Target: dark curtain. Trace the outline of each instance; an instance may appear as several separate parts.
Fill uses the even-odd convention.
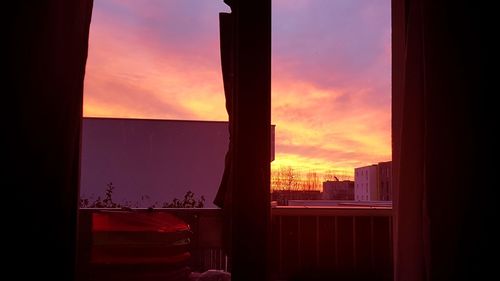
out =
[[[232,184],[231,179],[232,175],[233,155],[234,143],[232,139],[234,132],[233,100],[234,82],[234,15],[227,13],[219,13],[221,66],[223,77],[226,109],[228,114],[228,119],[229,141],[228,150],[225,157],[225,167],[218,191],[214,200],[214,204],[222,209],[223,219],[223,246],[226,253],[230,256],[231,252],[231,229],[232,199]]]
[[[11,205],[6,211],[9,224],[1,228],[8,230],[6,240],[9,250],[4,257],[8,260],[7,270],[13,272],[3,275],[16,280],[73,280],[75,267],[80,147],[84,76],[88,45],[88,36],[93,0],[53,0],[49,1],[25,1],[3,10],[11,18],[5,27],[7,31],[5,40],[7,65],[5,93],[8,101],[2,105],[8,111],[7,150],[3,159],[7,166],[6,178],[7,200]]]
[[[393,0],[393,183],[395,187],[394,202],[394,235],[395,280],[413,281],[422,280],[478,280],[479,275],[474,266],[480,259],[486,237],[484,230],[487,213],[483,204],[475,204],[473,200],[488,200],[479,194],[477,190],[485,187],[480,175],[481,165],[480,151],[484,145],[484,134],[478,130],[484,120],[480,105],[485,94],[480,80],[482,66],[480,57],[481,47],[478,5],[463,1]]]
[[[230,147],[226,159],[226,165],[224,174],[215,203],[222,207],[226,223],[225,231],[226,243],[226,249],[230,249],[232,279],[237,280],[267,280],[269,276],[268,256],[269,252],[270,206],[270,190],[271,86],[271,0],[246,1],[236,0],[224,0],[231,8],[231,14],[221,14],[220,18],[222,66],[227,107],[230,126]]]

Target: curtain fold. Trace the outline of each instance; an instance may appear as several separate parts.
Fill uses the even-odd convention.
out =
[[[425,280],[424,231],[424,210],[423,205],[425,185],[424,180],[424,169],[425,165],[424,152],[425,119],[424,114],[424,77],[422,13],[422,6],[420,1],[407,1],[404,6],[397,6],[398,17],[394,23],[399,29],[393,31],[397,40],[394,44],[393,48],[396,52],[393,57],[393,72],[397,81],[393,94],[393,120],[397,120],[401,123],[394,124],[393,131],[394,143],[398,146],[393,149],[395,186],[400,187],[394,201],[394,219],[397,230],[394,241],[395,245],[395,280],[416,281]]]
[[[88,46],[88,36],[93,0],[66,1],[59,0],[16,3],[9,11],[13,19],[9,22],[6,41],[8,61],[7,86],[9,93],[8,111],[10,116],[7,143],[8,151],[5,160],[8,164],[7,173],[8,191],[13,193],[10,201],[14,215],[9,215],[9,243],[15,246],[8,255],[15,279],[31,281],[34,276],[38,279],[59,280],[74,280],[76,250],[76,237],[79,183],[80,144],[83,97],[83,85]]]
[[[234,141],[233,142],[234,128],[233,103],[234,85],[234,15],[229,13],[219,13],[220,44],[221,64],[224,87],[226,109],[228,114],[229,143],[225,158],[225,163],[223,175],[216,196],[214,200],[214,204],[222,209],[224,225],[223,226],[223,238],[225,251],[229,256],[232,242],[231,227],[232,203],[232,180],[231,182],[232,173]]]

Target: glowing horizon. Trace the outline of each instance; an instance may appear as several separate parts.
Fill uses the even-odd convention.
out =
[[[352,177],[353,168],[391,160],[390,107],[390,1],[356,0],[273,0],[272,98],[272,123],[276,125],[276,159],[272,165],[273,169],[289,166],[302,171],[315,171],[321,174],[331,171]],[[90,33],[90,43],[85,82],[84,116],[227,121],[221,73],[218,35],[218,13],[229,10],[221,1],[119,1],[95,1]]]

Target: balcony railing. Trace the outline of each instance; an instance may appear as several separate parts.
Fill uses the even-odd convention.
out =
[[[368,275],[371,280],[392,280],[392,210],[388,208],[349,208],[327,207],[276,207],[271,210],[272,217],[271,246],[271,261],[272,279],[277,280],[313,280],[320,275],[330,281],[334,277]],[[210,269],[220,269],[230,271],[230,264],[223,249],[222,214],[219,209],[155,209],[154,212],[170,212],[189,223],[193,232],[190,251],[192,255],[190,266],[193,270],[200,272]],[[103,209],[81,209],[80,214],[79,243],[79,276],[81,280],[88,280],[89,270],[90,250],[92,246],[92,213]],[[147,210],[136,209],[135,211],[146,212]]]
[[[372,280],[392,280],[392,210],[388,208],[349,208],[327,207],[278,207],[272,209],[272,244],[273,275],[274,279],[321,280],[364,280],[368,276]]]

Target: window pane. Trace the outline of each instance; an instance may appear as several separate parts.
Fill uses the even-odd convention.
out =
[[[325,186],[324,181],[354,180],[354,169],[360,167],[372,169],[370,165],[391,160],[391,0],[273,0],[272,61],[272,121],[276,126],[276,158],[272,165],[273,179],[272,188],[277,189],[307,189],[307,174],[314,172]],[[358,185],[368,192],[378,189],[369,185],[378,184],[376,180],[370,180],[377,172],[362,169],[359,173],[366,185]],[[367,200],[380,200],[381,194],[374,194],[373,198],[361,197]],[[288,177],[283,171],[294,170],[294,177]],[[288,184],[293,178],[298,184]],[[354,200],[354,191],[350,198]]]
[[[220,63],[218,13],[229,9],[222,1],[198,1],[194,0],[168,1],[147,0],[141,1],[111,1],[97,0],[94,4],[90,35],[90,42],[85,83],[82,160],[81,197],[94,201],[100,196],[102,200],[111,182],[114,188],[112,194],[114,202],[135,207],[160,207],[176,198],[182,200],[188,191],[194,192],[194,199],[199,200],[204,196],[204,207],[214,207],[212,202],[221,179],[228,142],[227,122],[227,118]]]

